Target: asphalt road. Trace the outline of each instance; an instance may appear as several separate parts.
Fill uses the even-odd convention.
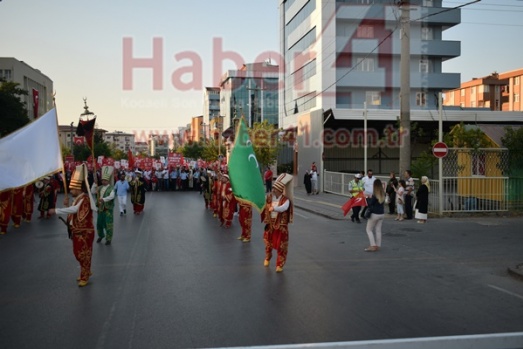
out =
[[[144,215],[115,216],[115,232],[112,245],[95,244],[92,270],[94,274],[86,287],[78,289],[75,279],[80,272],[64,227],[58,219],[34,220],[0,238],[0,348],[190,348],[289,344],[513,332],[523,330],[523,282],[507,275],[507,266],[523,261],[523,218],[435,219],[424,225],[387,219],[384,225],[383,249],[376,254],[362,251],[369,244],[362,224],[329,219],[298,209],[292,226],[288,259],[283,273],[275,273],[274,258],[269,268],[263,268],[264,250],[259,214],[254,213],[253,241],[244,244],[235,238],[241,234],[237,219],[229,230],[220,227],[209,211],[205,211],[202,197],[194,192],[178,193],[148,193]]]

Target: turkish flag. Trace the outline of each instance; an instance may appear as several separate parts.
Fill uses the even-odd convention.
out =
[[[32,89],[32,95],[33,111],[33,115],[34,119],[37,119],[38,117],[39,97],[39,91],[35,89]]]
[[[367,206],[367,202],[366,200],[363,192],[360,192],[358,195],[351,198],[344,204],[341,208],[344,214],[344,216],[346,216],[348,212],[353,208],[351,207],[360,206]]]
[[[85,138],[82,136],[80,137],[74,136],[73,140],[74,144],[79,146],[84,145],[85,142],[84,141]]]

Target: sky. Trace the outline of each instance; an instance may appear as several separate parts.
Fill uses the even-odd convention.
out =
[[[226,69],[235,69],[238,63],[250,63],[277,57],[279,49],[279,17],[278,0],[202,0],[198,1],[162,0],[146,1],[124,0],[93,0],[86,2],[66,0],[0,0],[0,57],[14,57],[41,71],[53,80],[60,125],[76,124],[83,109],[83,98],[87,98],[88,107],[97,115],[97,126],[111,132],[116,130],[130,133],[157,132],[171,134],[190,123],[191,117],[203,114],[203,87],[217,85],[217,81]],[[486,76],[495,71],[502,72],[523,68],[523,0],[483,0],[462,8],[462,24],[443,32],[443,40],[461,40],[461,56],[443,63],[444,72],[461,73],[461,82],[477,77]],[[123,69],[142,57],[151,61],[157,77],[154,84],[153,69]],[[445,7],[455,7],[472,1],[442,1]],[[236,62],[226,58],[236,56]]]

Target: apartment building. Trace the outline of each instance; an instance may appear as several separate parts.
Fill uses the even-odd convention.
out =
[[[448,106],[454,106],[464,108],[485,108],[494,111],[501,111],[505,112],[512,111],[523,111],[523,107],[521,103],[521,98],[523,91],[522,85],[523,73],[523,69],[519,69],[503,73],[499,73],[495,72],[486,77],[478,78],[473,78],[472,80],[462,83],[460,87],[456,89],[445,91],[445,97],[443,105]]]
[[[443,72],[443,62],[460,56],[462,42],[445,40],[443,33],[461,23],[461,8],[444,6],[441,0],[392,1],[388,0],[279,0],[280,16],[280,49],[282,56],[281,72],[283,77],[279,98],[279,127],[296,130],[296,145],[287,147],[293,154],[295,172],[300,179],[313,161],[317,163],[320,173],[324,170],[352,172],[372,168],[381,173],[398,172],[406,169],[398,169],[400,144],[396,142],[382,143],[383,138],[391,140],[390,135],[397,132],[398,118],[403,113],[400,92],[408,94],[408,111],[411,122],[431,136],[437,131],[438,99],[439,92],[460,88],[460,72]],[[444,132],[459,121],[506,122],[521,120],[521,113],[500,115],[486,109],[482,111],[468,111],[456,109],[445,111]],[[416,157],[431,145],[414,142],[411,149],[412,157]],[[408,73],[407,87],[401,82]],[[371,133],[363,137],[363,128]],[[513,94],[511,98],[515,101],[517,97]]]
[[[116,132],[105,133],[103,137],[106,143],[114,145],[115,148],[120,150],[124,152],[131,150],[134,154],[136,150],[135,145],[135,135],[130,133],[125,133],[121,131],[114,131]]]
[[[12,57],[0,57],[0,78],[10,81],[18,83],[20,87],[29,93],[21,97],[22,101],[25,105],[28,112],[29,119],[32,120],[46,113],[54,107],[53,96],[53,81],[39,70],[32,67],[24,61],[20,61]]]
[[[220,112],[223,117],[222,129],[225,130],[232,126],[234,117],[244,117],[250,127],[256,122],[261,122],[266,120],[271,124],[278,125],[278,107],[279,67],[268,62],[244,64],[240,70],[228,70],[222,77],[220,85]]]
[[[523,111],[523,106],[521,100],[523,93],[523,68],[521,69],[514,70],[499,74],[500,79],[508,81],[507,83],[501,91],[502,95],[501,101],[502,105],[502,111]]]

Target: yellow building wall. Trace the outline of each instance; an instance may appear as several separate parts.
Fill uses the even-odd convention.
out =
[[[473,197],[484,200],[503,201],[505,197],[504,181],[501,177],[502,173],[498,166],[500,162],[500,153],[496,152],[486,152],[485,157],[485,176],[472,176],[472,160],[473,156],[469,150],[457,153],[458,177],[465,177],[457,179],[457,190],[459,195],[465,197]]]

